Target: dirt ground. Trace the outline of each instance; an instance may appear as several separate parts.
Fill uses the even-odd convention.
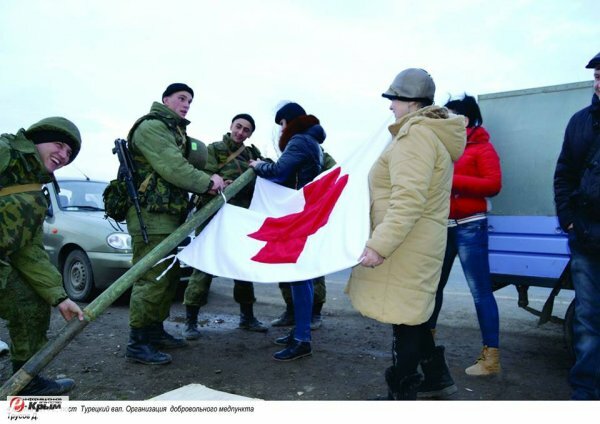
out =
[[[313,332],[313,356],[288,363],[278,363],[270,357],[279,348],[271,342],[288,329],[272,328],[265,334],[237,330],[239,308],[232,298],[232,281],[225,279],[215,279],[208,304],[201,312],[203,338],[189,343],[188,348],[170,351],[174,362],[165,366],[146,366],[127,362],[124,355],[128,336],[128,305],[122,303],[112,306],[72,341],[42,372],[50,377],[67,376],[75,379],[77,386],[69,395],[71,400],[144,400],[191,383],[199,383],[214,389],[250,397],[271,400],[365,400],[387,393],[382,372],[391,362],[391,327],[363,317],[352,308],[344,291],[345,279],[334,274],[327,279],[328,292],[322,328]],[[453,400],[556,400],[569,398],[567,375],[571,363],[563,341],[562,326],[551,323],[537,328],[537,318],[517,307],[515,293],[497,294],[501,318],[502,376],[490,378],[475,378],[466,376],[463,370],[475,360],[480,350],[480,337],[471,298],[463,293],[447,292],[436,341],[446,346],[449,365],[459,390]],[[255,285],[258,302],[255,306],[256,316],[267,324],[283,311],[283,302],[276,285]],[[179,299],[172,307],[171,318],[165,323],[168,331],[179,333],[183,327],[184,309]],[[6,355],[0,358],[0,381],[4,382],[10,375],[10,361]],[[54,313],[50,334],[51,338],[63,325],[62,319]],[[6,325],[0,325],[0,337],[7,341]]]

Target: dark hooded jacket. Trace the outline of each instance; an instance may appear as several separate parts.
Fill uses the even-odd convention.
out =
[[[322,172],[324,166],[323,151],[320,146],[327,137],[317,118],[312,115],[305,115],[292,120],[282,134],[280,145],[284,146],[283,153],[276,163],[269,163],[265,162],[258,164],[255,168],[257,175],[290,188],[299,189],[311,181]]]

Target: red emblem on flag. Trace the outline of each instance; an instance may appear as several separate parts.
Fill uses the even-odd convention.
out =
[[[308,236],[314,234],[328,222],[329,217],[348,181],[349,176],[347,174],[338,179],[342,169],[338,167],[325,176],[307,185],[303,189],[305,203],[303,211],[277,218],[267,218],[259,230],[247,235],[255,239],[268,242],[252,259],[257,262],[266,263],[296,263],[305,246]]]

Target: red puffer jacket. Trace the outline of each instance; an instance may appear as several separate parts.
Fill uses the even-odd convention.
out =
[[[487,209],[487,203],[485,198],[498,194],[501,188],[501,171],[499,158],[493,146],[489,141],[490,137],[488,132],[482,127],[467,128],[467,143],[464,153],[454,165],[454,171],[450,212],[449,219],[461,219],[479,213],[485,213]]]

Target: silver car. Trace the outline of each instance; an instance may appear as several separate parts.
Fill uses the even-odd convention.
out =
[[[132,255],[131,238],[124,224],[119,224],[111,219],[105,219],[102,194],[108,182],[85,179],[64,179],[59,181],[60,194],[53,184],[47,184],[44,189],[49,199],[50,206],[43,227],[45,248],[52,262],[62,274],[65,288],[70,298],[77,301],[89,301],[99,292],[111,284],[132,266]]]

